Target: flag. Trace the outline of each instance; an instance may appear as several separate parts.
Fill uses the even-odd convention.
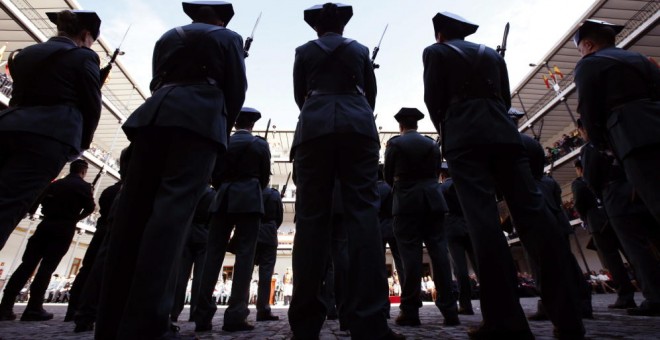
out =
[[[549,80],[547,76],[543,75],[543,79],[546,86],[546,88],[550,89],[548,88],[550,88]]]
[[[559,75],[562,80],[564,76],[563,74],[557,66],[555,65],[553,69],[554,73],[554,74]]]
[[[551,79],[552,77],[553,82],[556,83],[557,81],[555,75],[551,72],[553,71],[549,71],[549,75]]]

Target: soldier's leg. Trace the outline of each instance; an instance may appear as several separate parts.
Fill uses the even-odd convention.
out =
[[[170,318],[173,322],[177,322],[178,318],[184,307],[185,302],[187,285],[191,274],[193,263],[193,256],[190,244],[190,237],[186,237],[187,242],[184,246],[180,260],[177,274],[175,278],[175,290],[172,309],[170,313]]]
[[[400,283],[404,282],[405,278],[405,274],[403,268],[403,262],[400,253],[399,246],[396,240],[396,238],[392,237],[387,240],[388,243],[390,247],[390,250],[392,254],[397,271]]]
[[[346,310],[352,336],[358,338],[365,337],[378,338],[391,333],[382,310],[384,304],[388,302],[388,285],[378,217],[378,208],[379,198],[377,189],[378,153],[379,147],[378,142],[362,135],[346,135],[337,135],[335,141],[337,156],[335,160],[338,168],[337,177],[341,183],[341,193],[344,205],[343,223],[347,233],[349,262],[347,303]]]
[[[225,257],[226,249],[233,227],[233,221],[230,221],[225,214],[215,213],[211,218],[209,225],[209,230],[208,239],[205,257],[202,274],[200,282],[198,299],[196,308],[193,315],[196,325],[196,331],[202,331],[211,330],[211,321],[217,309],[216,303],[213,300],[213,293],[221,271],[223,262]]]
[[[30,207],[38,196],[61,171],[70,155],[70,147],[53,139],[30,133],[12,132],[3,131],[0,135],[0,244],[0,251],[9,237],[22,218],[24,218]]]
[[[640,283],[641,289],[646,302],[642,307],[649,305],[654,307],[659,315],[660,313],[660,254],[658,249],[655,244],[660,238],[660,225],[656,222],[651,214],[633,214],[615,217],[610,217],[610,221],[630,259],[632,265],[635,269],[636,275]]]
[[[634,302],[634,297],[635,289],[628,276],[628,273],[624,266],[619,250],[621,249],[621,244],[617,235],[609,223],[601,229],[592,233],[593,241],[602,260],[603,268],[607,268],[610,272],[616,285],[618,298],[619,302],[625,303]]]
[[[458,150],[446,154],[461,205],[463,207],[468,228],[474,249],[477,268],[477,274],[480,284],[480,296],[483,319],[483,330],[495,331],[528,331],[529,327],[518,299],[516,270],[505,237],[499,224],[499,215],[495,201],[495,180],[489,171],[491,167],[488,149],[481,152],[475,150]]]
[[[72,236],[66,235],[59,236],[51,234],[48,238],[42,245],[42,251],[43,257],[33,281],[30,287],[30,298],[27,305],[22,319],[25,318],[28,311],[40,312],[43,308],[43,302],[45,293],[53,273],[57,268],[61,260],[67,252],[71,243]]]
[[[463,242],[462,237],[457,238],[459,239],[450,239],[448,242],[448,249],[451,255],[454,275],[457,281],[459,289],[459,304],[462,312],[468,313],[473,310],[471,303],[471,288],[469,279],[466,252]]]
[[[334,277],[334,288],[335,302],[339,320],[340,330],[347,330],[349,325],[346,309],[346,301],[348,286],[347,286],[349,262],[348,255],[348,243],[346,231],[341,217],[335,215],[333,218],[332,245],[331,247]]]
[[[27,282],[41,261],[43,254],[42,250],[45,245],[45,240],[39,235],[34,234],[28,241],[25,250],[23,254],[21,263],[12,274],[4,289],[2,301],[0,304],[0,315],[11,314],[16,298]],[[42,292],[42,299],[44,294]]]
[[[556,220],[547,207],[542,194],[532,176],[528,160],[522,150],[512,148],[499,150],[498,159],[495,163],[495,174],[497,178],[498,186],[503,192],[520,238],[532,261],[536,262],[540,269],[540,277],[542,281],[541,297],[549,317],[552,321],[561,336],[581,337],[584,333],[584,327],[582,323],[582,313],[581,298],[579,292],[582,282],[574,275],[573,266],[567,264],[576,261],[563,234],[555,224]],[[477,236],[471,232],[472,237]]]
[[[288,314],[290,325],[295,337],[305,338],[317,338],[325,318],[325,306],[319,294],[330,252],[331,229],[328,223],[331,217],[332,195],[335,178],[335,154],[333,140],[329,137],[321,137],[304,143],[296,148],[294,158],[295,181],[297,189],[296,210],[296,230],[293,247],[292,264],[294,278],[293,283],[293,293]],[[288,296],[284,295],[286,304]]]
[[[277,246],[274,245],[258,244],[261,249],[261,255],[259,261],[259,278],[257,300],[256,306],[258,315],[266,316],[270,316],[271,309],[270,307],[271,281],[273,274],[276,261],[277,250]]]
[[[640,196],[647,207],[658,223],[660,223],[660,170],[660,144],[637,149],[623,160],[623,165],[628,179],[635,189],[636,193]]]
[[[82,266],[76,275],[69,292],[69,298],[66,315],[64,321],[72,321],[79,304],[79,300],[87,280],[93,267],[105,235],[106,231],[97,229],[92,238],[82,261]]]
[[[441,312],[444,318],[444,324],[450,326],[459,324],[458,314],[458,310],[455,297],[452,291],[452,279],[446,240],[444,236],[444,228],[443,223],[444,217],[444,213],[433,213],[426,215],[421,230],[424,243],[432,262],[433,278],[437,293],[435,303]]]
[[[422,242],[423,242],[421,229],[422,225],[426,221],[413,214],[401,214],[394,217],[393,224],[394,234],[397,239],[399,250],[403,263],[403,271],[406,278],[402,285],[400,310],[401,308],[401,314],[396,323],[406,323],[399,320],[404,318],[412,320],[418,325],[419,315],[418,311],[422,304],[420,296],[420,285],[423,257]]]
[[[107,256],[107,252],[111,231],[109,230],[103,239],[93,266],[92,267],[89,276],[81,293],[76,313],[74,318],[76,325],[75,332],[87,331],[91,331],[93,323],[95,322],[97,317],[98,303],[100,297],[103,274]]]
[[[189,321],[194,321],[193,316],[196,309],[203,272],[204,266],[204,262],[206,254],[206,243],[200,243],[195,244],[193,252],[193,280],[191,288],[190,306],[190,310]]]

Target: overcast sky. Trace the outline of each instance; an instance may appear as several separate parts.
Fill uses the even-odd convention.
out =
[[[382,66],[376,72],[378,87],[376,110],[378,114],[378,125],[387,130],[395,129],[396,125],[393,116],[401,107],[416,107],[427,114],[423,99],[422,66],[422,50],[435,41],[431,18],[438,12],[449,11],[458,14],[479,25],[479,30],[467,39],[494,48],[501,43],[504,26],[509,21],[511,25],[506,55],[512,90],[530,71],[529,63],[538,63],[594,2],[594,0],[499,0],[427,1],[361,0],[345,3],[353,5],[354,15],[343,34],[358,41],[372,49],[376,45],[385,25],[390,24],[376,62]],[[278,130],[295,128],[299,111],[294,101],[292,87],[292,70],[295,48],[316,37],[314,31],[303,21],[303,10],[318,3],[298,0],[277,1],[257,0],[233,1],[235,15],[227,27],[247,38],[259,13],[263,12],[246,65],[249,85],[245,105],[259,109],[265,118],[258,122],[256,128],[264,128],[269,117]],[[155,42],[168,29],[190,23],[190,19],[182,11],[180,1],[166,0],[77,0],[83,8],[97,11],[102,19],[101,35],[113,48],[118,45],[128,26],[133,24],[122,47],[126,53],[120,60],[147,94],[151,77],[151,58]],[[432,130],[428,115],[421,124],[420,129]]]

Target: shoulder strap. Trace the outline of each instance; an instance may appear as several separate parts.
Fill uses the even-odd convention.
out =
[[[29,74],[24,79],[28,81],[27,88],[33,88],[34,82],[40,79],[39,75],[43,75],[47,67],[60,57],[66,53],[73,50],[80,48],[76,46],[68,46],[56,50],[52,52],[43,59],[34,67],[28,70]],[[10,75],[13,71],[13,68],[15,64],[14,59],[15,55],[23,49],[19,49],[14,51],[10,54],[7,62],[9,67]]]
[[[473,63],[464,51],[457,46],[448,42],[443,42],[442,44],[446,45],[459,54],[462,59],[468,63],[472,65],[472,75],[476,72],[478,68],[485,53],[485,45],[481,44],[479,45],[479,49],[477,53],[477,56]]]

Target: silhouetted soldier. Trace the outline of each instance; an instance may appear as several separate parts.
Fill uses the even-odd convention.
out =
[[[277,231],[283,221],[283,207],[281,195],[275,188],[265,188],[262,193],[264,205],[264,214],[261,219],[261,223],[258,234],[255,257],[255,263],[259,268],[259,277],[257,299],[256,305],[257,311],[256,321],[272,321],[279,320],[279,317],[272,315],[270,306],[271,286],[272,278],[276,261],[278,244]]]
[[[15,316],[12,311],[15,299],[37,267],[39,268],[30,287],[30,298],[27,306],[21,317],[21,321],[39,321],[52,319],[54,314],[46,312],[43,308],[44,295],[51,276],[59,264],[62,258],[68,251],[76,231],[77,223],[91,214],[95,207],[91,185],[83,179],[87,171],[88,165],[86,161],[80,159],[71,163],[69,175],[52,183],[40,197],[42,206],[43,221],[38,225],[35,232],[28,242],[23,255],[21,264],[12,275],[6,286],[0,307],[0,320],[14,320]],[[36,201],[34,211],[40,202]]]
[[[222,160],[231,129],[245,98],[246,84],[242,37],[225,27],[234,14],[232,4],[220,1],[183,2],[183,11],[193,19],[194,23],[169,30],[156,43],[153,58],[153,79],[150,87],[154,94],[128,118],[123,128],[132,144],[132,151],[110,239],[95,335],[100,339],[139,339],[175,336],[176,331],[170,325],[169,315],[173,304],[174,274],[177,261],[181,254],[195,206],[203,194],[218,157]]]
[[[57,13],[47,12],[48,18],[57,25],[57,35],[45,42],[24,48],[8,64],[14,83],[8,110],[0,111],[0,250],[16,226],[25,215],[36,198],[60,172],[68,160],[74,160],[84,150],[89,148],[101,114],[99,55],[90,48],[99,35],[101,21],[95,12],[78,10],[74,11],[67,10]]]

